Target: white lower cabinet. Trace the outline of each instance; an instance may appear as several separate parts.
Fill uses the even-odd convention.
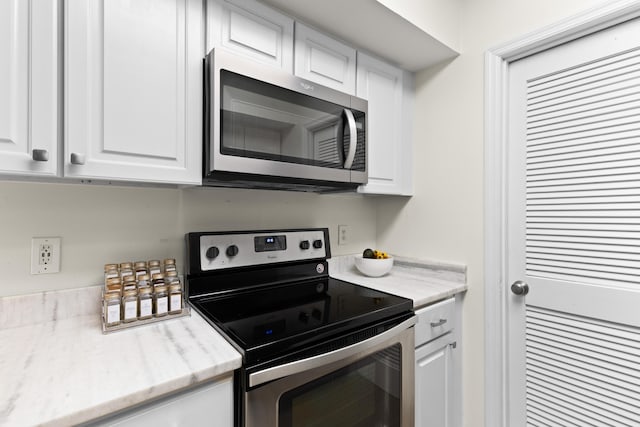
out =
[[[202,0],[168,0],[160,2],[153,0],[112,0],[105,2],[98,0],[65,0],[64,90],[65,129],[64,172],[65,177],[107,179],[167,183],[199,184],[201,180],[202,134],[202,60],[204,53],[204,9]]]
[[[416,350],[416,427],[452,427],[452,418],[450,414],[452,403],[452,381],[453,377],[452,366],[452,354],[454,342],[450,333],[421,347]]]
[[[454,298],[417,310],[418,322],[415,328],[416,337],[415,372],[415,427],[459,427],[461,419],[460,376],[459,342],[459,327],[457,326],[459,314]]]
[[[217,381],[167,397],[163,399],[105,419],[89,425],[97,427],[115,426],[122,427],[150,427],[167,426],[212,427],[233,427],[233,381],[230,377],[225,379]]]

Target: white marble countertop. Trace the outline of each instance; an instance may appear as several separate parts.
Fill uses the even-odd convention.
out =
[[[368,277],[359,272],[355,266],[354,255],[334,257],[329,260],[329,270],[330,276],[374,289],[402,296],[413,300],[416,309],[467,290],[466,279],[466,267],[460,265],[446,264],[399,257],[395,257],[393,267],[389,273],[380,277]]]
[[[107,334],[102,333],[99,312],[100,286],[81,289],[24,296],[0,298],[0,425],[15,426],[46,425],[75,425],[228,374],[241,366],[241,355],[192,309],[190,317],[180,317]]]
[[[84,422],[226,375],[241,366],[241,355],[199,315],[192,309],[190,317],[180,317],[103,335],[100,320],[100,286],[78,289],[21,296],[0,298],[0,425],[15,426],[46,425],[71,425]],[[353,256],[342,256],[329,259],[329,272],[332,277],[413,299],[415,309],[467,290],[465,267],[397,258],[390,273],[380,278],[365,277],[355,268]]]

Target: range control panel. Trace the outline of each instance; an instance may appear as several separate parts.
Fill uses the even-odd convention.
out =
[[[270,231],[250,233],[244,232],[232,232],[224,234],[204,234],[199,236],[199,248],[200,268],[202,272],[222,269],[311,259],[326,258],[329,251],[327,247],[329,243],[324,229],[312,229],[310,230],[280,231]]]

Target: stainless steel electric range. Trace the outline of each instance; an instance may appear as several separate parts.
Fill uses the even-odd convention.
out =
[[[240,427],[291,427],[314,426],[350,427],[411,427],[414,421],[414,331],[415,317],[411,300],[329,277],[327,258],[331,257],[328,229],[312,229],[187,233],[187,294],[189,303],[243,355],[243,365],[235,374],[235,424]]]

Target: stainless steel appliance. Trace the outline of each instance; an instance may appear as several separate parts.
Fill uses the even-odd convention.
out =
[[[248,232],[222,232],[188,233],[187,238],[188,257],[187,292],[189,303],[243,355],[243,367],[235,373],[235,419],[238,427],[291,427],[314,426],[359,427],[412,427],[414,422],[414,331],[415,317],[411,300],[331,278],[328,273],[327,260],[330,256],[329,234],[327,228]]]
[[[322,191],[351,190],[367,182],[367,101],[302,79],[285,72],[220,49],[214,49],[205,58],[205,122],[204,185],[283,189],[307,191]]]

